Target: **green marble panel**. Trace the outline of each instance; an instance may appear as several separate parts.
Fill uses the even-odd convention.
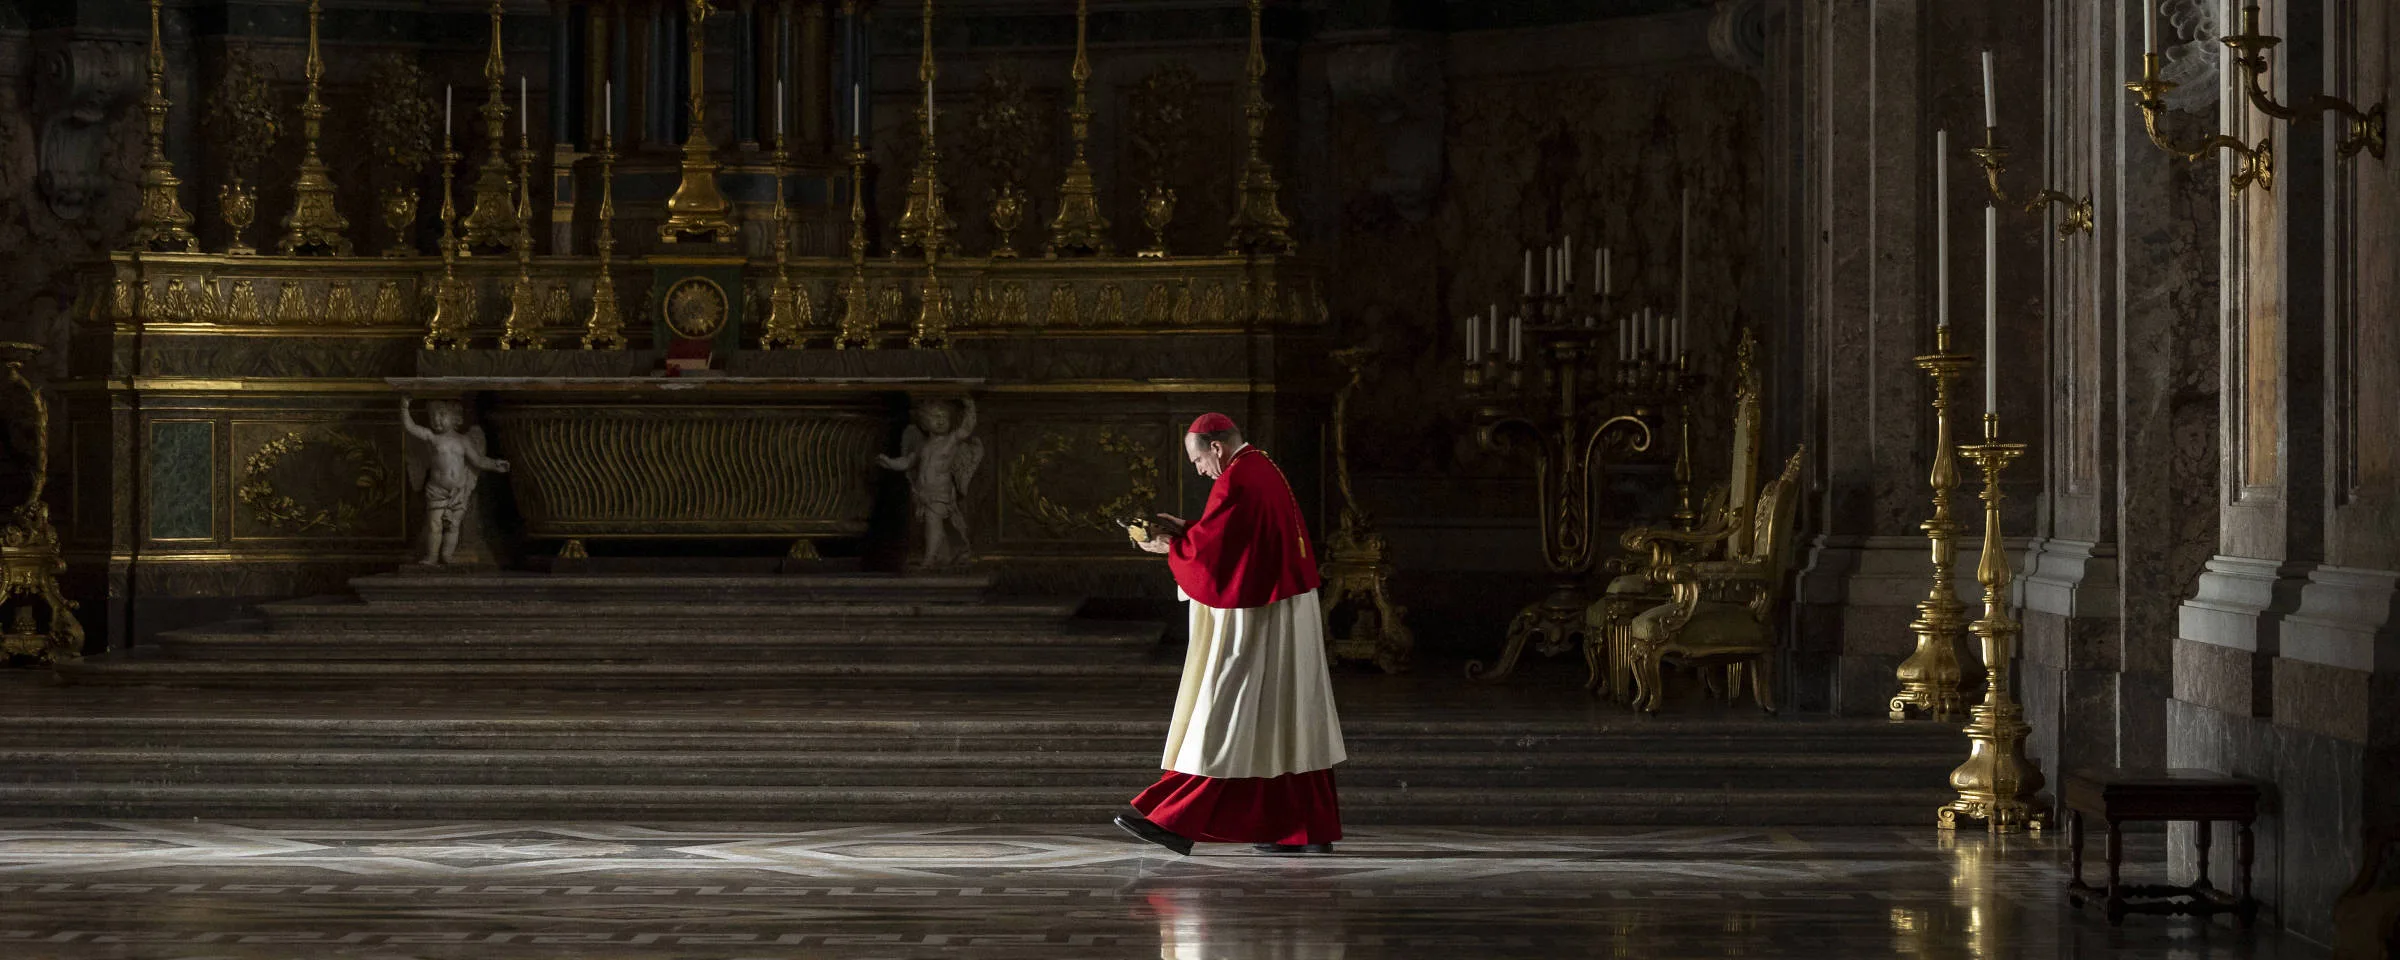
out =
[[[146,456],[150,466],[149,531],[151,539],[206,539],[214,536],[213,495],[213,423],[206,421],[162,421],[152,423]]]

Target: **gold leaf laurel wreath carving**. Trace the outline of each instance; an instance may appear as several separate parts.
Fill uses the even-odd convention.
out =
[[[375,509],[389,504],[398,494],[386,467],[369,442],[336,431],[314,441],[295,431],[263,444],[245,460],[242,482],[237,488],[237,498],[250,507],[258,519],[272,529],[302,533],[321,528],[334,532],[352,532]],[[275,488],[268,474],[284,458],[317,442],[333,450],[342,465],[356,471],[352,482],[361,495],[357,499],[341,498],[329,507],[313,509]]]
[[[1140,442],[1114,430],[1103,428],[1097,435],[1095,446],[1101,451],[1122,457],[1128,483],[1127,492],[1107,502],[1081,512],[1044,495],[1042,477],[1073,444],[1065,434],[1049,433],[1034,448],[1018,456],[1011,464],[1005,486],[1018,506],[1042,524],[1053,529],[1086,528],[1103,531],[1113,530],[1116,518],[1147,512],[1157,499],[1159,470],[1156,457]]]

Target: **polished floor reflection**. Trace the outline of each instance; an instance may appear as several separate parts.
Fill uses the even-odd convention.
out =
[[[284,823],[0,821],[0,956],[12,958],[329,958],[455,960],[478,958],[1151,958],[1166,960],[1643,957],[1860,958],[2300,958],[2319,954],[2275,935],[2180,919],[2134,918],[2118,931],[2064,906],[2057,840],[1873,828],[1484,830],[1358,827],[1332,857],[1268,857],[1238,846],[1207,846],[1183,860],[1128,842],[1111,829],[964,825],[739,825]],[[2137,840],[2129,861],[2158,863],[2156,838]]]

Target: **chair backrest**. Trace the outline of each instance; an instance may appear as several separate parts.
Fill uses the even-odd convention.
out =
[[[1805,452],[1804,444],[1787,461],[1781,474],[1763,490],[1756,503],[1754,527],[1754,552],[1750,558],[1765,565],[1778,594],[1783,590],[1782,580],[1794,557],[1797,537],[1794,531],[1800,469]]]
[[[1757,345],[1755,335],[1746,327],[1737,346],[1734,379],[1735,393],[1731,427],[1732,447],[1726,488],[1728,501],[1736,511],[1724,554],[1730,558],[1751,557],[1755,538],[1752,528],[1751,501],[1758,487],[1762,441],[1762,396],[1761,379],[1755,360]]]

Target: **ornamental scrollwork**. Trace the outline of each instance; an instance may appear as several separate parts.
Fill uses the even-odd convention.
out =
[[[1014,504],[1032,519],[1053,530],[1078,530],[1113,531],[1116,519],[1147,513],[1158,498],[1159,465],[1149,445],[1107,426],[1098,430],[1089,446],[1120,461],[1126,480],[1126,491],[1111,500],[1081,509],[1057,501],[1045,493],[1043,480],[1078,444],[1064,433],[1051,433],[1011,462],[1003,484]]]
[[[250,508],[256,520],[271,530],[295,534],[317,531],[341,534],[355,533],[396,502],[398,491],[385,460],[371,442],[339,432],[329,432],[313,437],[295,430],[262,444],[244,460],[241,481],[236,489],[237,500]],[[331,455],[331,466],[345,474],[353,495],[338,497],[329,505],[311,506],[277,487],[273,479],[274,469],[288,458],[312,446],[325,448]]]

